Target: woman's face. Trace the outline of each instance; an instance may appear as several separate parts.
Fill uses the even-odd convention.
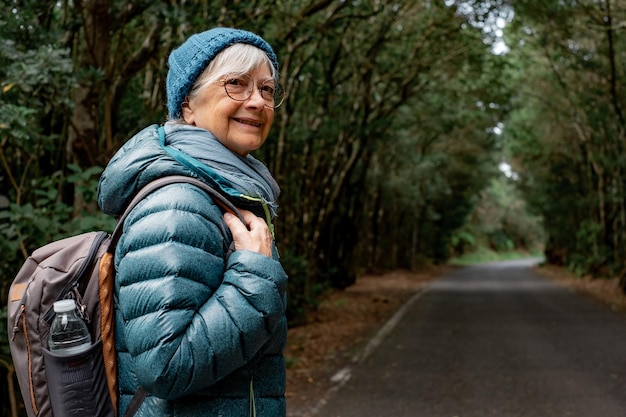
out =
[[[274,118],[274,109],[265,105],[265,101],[262,97],[258,88],[254,88],[249,98],[244,101],[235,101],[228,96],[222,83],[215,81],[199,92],[195,97],[189,98],[188,103],[183,104],[183,117],[186,123],[208,130],[225,146],[239,155],[244,156],[260,147],[266,140]],[[258,86],[264,81],[272,78],[269,68],[263,65],[249,74]]]

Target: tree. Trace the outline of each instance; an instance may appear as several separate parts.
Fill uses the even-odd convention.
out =
[[[316,7],[290,8],[279,20],[294,23],[275,36],[285,44],[280,55],[285,63],[282,69],[290,95],[281,115],[281,128],[276,142],[270,142],[263,154],[289,195],[282,198],[286,218],[280,218],[279,231],[283,244],[304,255],[307,274],[301,293],[306,294],[319,283],[329,282],[339,286],[351,284],[358,272],[371,266],[362,262],[368,255],[357,245],[378,230],[371,220],[373,211],[396,214],[397,195],[392,200],[384,194],[385,182],[370,188],[371,170],[391,168],[390,174],[396,177],[398,166],[386,156],[390,151],[389,142],[398,143],[399,133],[393,119],[429,108],[435,95],[444,91],[448,99],[457,100],[461,93],[453,91],[467,82],[466,76],[478,76],[486,49],[479,31],[468,27],[454,9],[429,3],[401,2],[317,2]],[[428,113],[435,117],[428,129],[441,123],[452,125],[461,132],[465,109],[458,109],[441,99],[438,108],[448,120],[441,121],[442,114]],[[442,222],[440,251],[427,254],[443,260],[446,256],[445,240],[462,222],[463,215],[449,214]],[[489,115],[474,125],[482,151],[488,151],[491,142],[484,130],[495,122],[490,108],[477,111]],[[446,139],[436,129],[421,133],[413,129],[406,141],[409,148],[423,135],[434,141]],[[403,220],[384,229],[392,241],[407,242],[403,235],[407,223]],[[399,214],[420,212],[421,200],[405,201]],[[473,109],[481,94],[476,88],[474,96],[467,101]],[[415,172],[406,181],[426,181]],[[455,217],[460,220],[448,223],[447,219]],[[433,246],[430,242],[415,249]],[[433,220],[421,217],[416,222]],[[468,164],[478,162],[469,157]],[[467,177],[468,169],[459,177]],[[412,258],[410,250],[404,258]]]
[[[517,170],[521,172],[529,201],[550,221],[546,222],[548,236],[547,256],[550,261],[571,266],[580,273],[609,274],[623,268],[626,217],[624,203],[624,143],[625,139],[623,83],[624,63],[620,52],[625,45],[617,16],[623,16],[625,3],[612,1],[594,2],[548,2],[539,6],[533,2],[515,2],[516,18],[511,28],[511,41],[516,47],[512,57],[520,69],[518,108],[507,125],[517,162]]]

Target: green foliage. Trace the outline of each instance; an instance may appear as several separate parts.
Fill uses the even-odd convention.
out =
[[[625,4],[612,2],[609,9],[600,3],[549,2],[540,4],[528,1],[515,2],[516,17],[508,32],[509,43],[516,45],[508,58],[520,69],[515,78],[518,91],[515,109],[505,124],[516,171],[521,173],[521,188],[532,209],[544,217],[547,236],[546,256],[549,262],[566,265],[578,273],[604,274],[623,269],[626,256],[626,177],[626,160],[624,156],[626,133],[624,86],[624,59],[619,53],[626,45],[623,32],[616,29],[615,23],[626,11]]]
[[[322,284],[312,284],[308,277],[308,261],[302,256],[292,252],[289,247],[284,250],[281,249],[281,263],[289,277],[289,282],[287,298],[287,315],[291,326],[297,326],[305,323],[308,309],[312,307],[316,307],[318,303],[318,298],[328,287]]]
[[[543,227],[540,217],[531,213],[518,188],[518,182],[504,175],[500,175],[491,181],[489,187],[481,192],[472,212],[463,226],[455,233],[452,243],[455,256],[462,256],[469,253],[479,252],[484,249],[505,253],[515,251],[534,253],[542,250],[545,238]]]
[[[91,213],[84,209],[76,212],[73,207],[62,202],[59,195],[59,190],[64,186],[70,185],[81,190],[83,197],[88,197],[85,201],[86,208],[94,203],[97,181],[93,174],[101,172],[102,168],[94,167],[87,171],[80,171],[77,167],[73,167],[74,173],[66,178],[59,174],[33,183],[33,201],[20,205],[12,202],[9,207],[0,209],[0,275],[6,278],[3,283],[1,293],[6,295],[10,281],[15,275],[28,254],[37,248],[51,241],[92,230],[105,230],[112,231],[115,225],[115,219],[100,212]]]
[[[59,112],[67,112],[70,107],[69,93],[72,82],[72,67],[68,50],[45,43],[29,48],[29,42],[20,45],[10,37],[0,36],[0,77],[0,111],[3,115],[0,125],[0,135],[1,139],[0,158],[3,168],[0,172],[0,195],[5,195],[18,204],[28,201],[27,195],[32,185],[62,168],[62,162],[59,158],[59,135],[49,130],[57,121],[55,114]],[[4,22],[4,26],[0,26],[0,30],[6,30],[10,25]]]
[[[472,233],[463,230],[459,230],[452,235],[451,239],[451,243],[452,247],[457,248],[461,248],[460,253],[464,253],[468,251],[464,248],[474,248],[477,242],[475,237]]]
[[[574,240],[576,247],[570,254],[567,260],[568,267],[576,274],[580,276],[590,274],[595,277],[609,276],[611,272],[614,273],[618,271],[608,271],[607,260],[609,255],[609,251],[607,247],[597,245],[602,240],[600,236],[603,232],[603,225],[589,220],[583,220],[575,234]]]
[[[530,253],[523,251],[496,251],[483,247],[473,252],[464,254],[460,256],[451,258],[450,263],[451,265],[464,266],[493,262],[531,258],[542,259],[543,257],[540,252]]]
[[[394,231],[373,238],[379,240],[378,256],[368,258],[373,267],[380,267],[387,261],[391,267],[413,267],[417,259],[424,256],[438,262],[445,261],[451,254],[452,242],[458,242],[460,235],[467,242],[473,235],[471,231],[464,233],[461,228],[477,201],[476,197],[490,182],[490,178],[497,174],[496,150],[499,143],[493,127],[505,109],[508,92],[500,70],[505,61],[497,57],[477,58],[484,49],[480,44],[457,65],[444,68],[446,81],[428,83],[419,94],[413,97],[397,110],[384,143],[368,171],[367,186],[380,193],[381,205],[375,209],[384,212],[377,230]],[[469,32],[465,41],[470,42],[475,34]],[[391,251],[397,244],[403,247]]]

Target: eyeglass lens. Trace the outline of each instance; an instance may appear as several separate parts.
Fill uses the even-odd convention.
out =
[[[282,102],[284,98],[284,90],[281,84],[272,80],[268,80],[261,83],[256,83],[248,74],[228,74],[223,80],[225,91],[230,98],[237,101],[245,101],[252,95],[253,87],[256,84],[263,99],[265,100],[268,107],[278,107]]]

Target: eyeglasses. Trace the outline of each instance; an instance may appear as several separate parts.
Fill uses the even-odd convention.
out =
[[[265,101],[265,106],[272,108],[276,108],[280,106],[284,100],[285,94],[282,84],[273,80],[267,80],[261,83],[257,83],[247,74],[229,74],[219,81],[223,86],[228,96],[235,101],[245,101],[251,96],[255,85],[258,89],[262,97]]]

